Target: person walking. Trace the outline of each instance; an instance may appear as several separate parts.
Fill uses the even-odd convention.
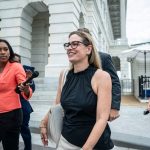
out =
[[[99,52],[99,54],[101,61],[102,69],[110,74],[112,81],[112,98],[111,109],[109,117],[109,121],[113,121],[114,120],[120,116],[119,113],[121,101],[121,87],[118,75],[117,74],[116,70],[114,66],[110,55],[106,53],[102,52]],[[78,31],[83,32],[85,32],[91,35],[89,29],[85,28],[79,28]]]
[[[58,150],[75,150],[79,149],[86,150],[97,150],[101,149],[104,150],[113,149],[114,145],[111,139],[111,131],[108,124],[108,120],[111,107],[111,93],[112,87],[111,78],[109,74],[101,69],[99,57],[92,38],[89,34],[82,32],[78,31],[74,31],[69,34],[69,42],[64,44],[64,47],[66,50],[70,64],[70,69],[66,77],[67,78],[61,92],[61,87],[63,72],[61,72],[60,76],[59,83],[56,100],[55,104],[61,103],[64,111],[63,126],[61,135],[60,140],[58,144]],[[41,122],[41,138],[44,145],[48,145],[47,132],[46,128],[48,121],[48,116],[47,114]]]
[[[111,109],[109,117],[109,121],[112,121],[116,119],[120,116],[119,111],[120,111],[121,99],[121,87],[118,75],[117,74],[116,70],[114,66],[110,55],[106,53],[102,52],[99,52],[99,55],[101,59],[102,69],[110,74],[112,82],[112,98]]]
[[[23,139],[24,143],[24,150],[32,150],[32,145],[31,134],[29,126],[30,116],[30,115],[33,111],[33,109],[30,103],[28,102],[30,101],[26,101],[22,95],[20,93],[20,98],[23,114],[23,122],[21,126],[21,135]],[[35,68],[30,66],[24,65],[23,66],[23,67],[26,73],[26,78],[28,79],[32,76],[32,72],[33,73]],[[31,80],[29,83],[30,88],[31,87],[33,93],[35,90],[35,85],[34,80]],[[14,60],[19,63],[21,63],[21,57],[20,55],[15,53],[15,58]]]
[[[30,85],[25,85],[21,84],[26,80],[26,75],[24,70],[21,64],[14,62],[14,53],[12,48],[8,41],[4,40],[5,39],[0,39],[0,142],[2,142],[3,149],[6,150],[18,150],[19,148],[19,137],[22,121],[22,112],[19,94],[17,94],[15,90],[17,86],[19,88],[18,89],[21,93],[23,97],[27,100],[32,96],[32,89],[28,86]]]
[[[20,93],[20,98],[22,107],[23,115],[23,122],[21,126],[21,135],[23,139],[24,143],[24,150],[32,150],[32,142],[30,129],[29,127],[30,115],[33,111],[33,109],[29,101],[26,101],[22,95]],[[34,72],[34,67],[29,66],[25,65],[23,65],[23,67],[26,73],[27,77],[27,79],[31,77],[33,72]],[[35,84],[33,80],[32,79],[29,83],[29,85],[34,93],[35,90]]]

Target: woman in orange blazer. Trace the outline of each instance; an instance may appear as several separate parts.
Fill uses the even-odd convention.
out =
[[[4,39],[0,39],[0,142],[2,142],[3,148],[5,150],[18,150],[19,148],[19,139],[20,129],[22,122],[22,114],[21,105],[20,101],[19,94],[16,93],[15,90],[18,85],[20,92],[25,99],[29,99],[32,95],[32,91],[27,84],[25,87],[22,83],[26,80],[26,75],[22,65],[13,61],[14,57],[14,53],[12,48],[10,44],[5,40]]]

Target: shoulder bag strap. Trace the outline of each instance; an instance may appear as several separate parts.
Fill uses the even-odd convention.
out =
[[[61,81],[61,91],[64,85],[66,80],[66,76],[67,76],[69,70],[68,69],[64,69]]]

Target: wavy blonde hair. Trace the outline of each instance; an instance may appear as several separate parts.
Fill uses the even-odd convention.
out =
[[[100,69],[102,68],[101,65],[101,61],[97,50],[92,37],[91,35],[85,32],[79,31],[74,31],[69,34],[69,38],[73,35],[75,34],[79,36],[80,38],[81,36],[82,41],[85,46],[92,45],[92,50],[90,56],[89,54],[88,60],[89,64],[94,66],[95,67]],[[74,68],[73,67],[72,63],[70,66],[70,69]]]

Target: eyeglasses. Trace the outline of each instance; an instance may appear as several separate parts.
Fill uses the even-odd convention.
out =
[[[74,42],[69,43],[71,42],[65,43],[64,44],[64,48],[67,50],[70,45],[72,49],[76,49],[79,45],[80,44],[86,45],[82,42],[80,41],[72,41]]]

